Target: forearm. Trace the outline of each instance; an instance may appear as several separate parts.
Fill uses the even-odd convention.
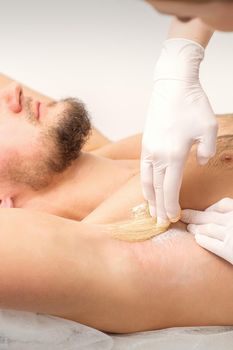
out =
[[[184,23],[180,21],[176,18],[175,17],[172,21],[168,36],[168,39],[181,38],[191,40],[197,42],[203,46],[204,48],[206,47],[214,32],[214,31],[205,24],[198,18],[196,18],[186,23]]]

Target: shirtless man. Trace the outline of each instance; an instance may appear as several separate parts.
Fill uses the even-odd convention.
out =
[[[22,88],[18,83],[6,84],[10,79],[0,79],[3,87],[0,91],[0,114],[1,118],[0,131],[0,198],[3,206],[12,206],[16,207],[42,209],[48,212],[79,220],[84,217],[124,182],[135,172],[128,163],[120,162],[116,165],[104,158],[96,157],[86,153],[80,154],[82,146],[84,151],[90,151],[94,148],[102,146],[108,142],[106,138],[100,137],[96,130],[92,131],[88,147],[84,144],[90,131],[90,125],[87,112],[81,103],[70,100],[53,103],[45,97]],[[103,170],[112,173],[112,184],[102,177],[100,186],[101,190],[93,196],[97,186],[93,180],[97,174],[101,175]],[[87,191],[83,191],[82,179],[85,175],[85,182],[89,184],[89,200],[85,202]],[[40,101],[40,117],[36,115],[36,109]],[[72,112],[76,107],[76,114]],[[117,171],[119,167],[123,172]],[[26,90],[26,96],[24,96],[24,90]],[[78,190],[73,192],[74,187]],[[71,102],[72,106],[68,106]]]
[[[0,94],[0,198],[2,202],[2,207],[26,208],[39,210],[80,221],[88,216],[88,220],[97,220],[101,223],[106,223],[100,212],[104,213],[109,212],[108,200],[113,194],[117,199],[124,190],[124,186],[128,188],[127,203],[119,208],[116,199],[116,209],[108,216],[108,220],[119,220],[129,216],[132,207],[143,202],[140,183],[139,170],[139,161],[125,158],[140,158],[140,135],[115,143],[111,143],[100,148],[91,154],[81,151],[89,133],[90,127],[87,113],[84,107],[80,102],[69,99],[55,103],[42,102],[41,95],[38,103],[38,96],[31,97],[25,96],[23,87],[15,82],[1,89]],[[181,203],[183,208],[190,208],[203,209],[219,199],[217,191],[212,191],[210,175],[208,171],[209,193],[204,202],[200,201],[198,197],[203,190],[207,191],[205,184],[199,181],[195,182],[190,174],[190,169],[201,174],[206,172],[205,168],[195,166],[194,156],[192,153],[188,164],[181,194]],[[231,118],[220,119],[221,128],[220,136],[231,132],[232,122],[230,126]],[[224,148],[224,152],[229,148],[231,143],[229,139]],[[229,193],[225,191],[220,195],[226,197]],[[117,157],[118,160],[107,159],[106,157]],[[39,116],[36,109],[40,101]],[[190,194],[191,188],[196,185],[196,189]],[[219,148],[223,147],[220,139]]]
[[[185,226],[180,223],[173,227],[166,233],[151,240],[140,243],[129,243],[116,240],[109,235],[108,225],[102,224],[123,219],[129,214],[132,207],[141,202],[142,196],[138,191],[138,175],[129,174],[132,170],[132,166],[128,167],[128,175],[118,182],[123,164],[120,160],[119,174],[106,184],[111,173],[109,168],[104,168],[106,172],[94,174],[94,170],[98,169],[97,165],[92,168],[90,161],[85,171],[79,170],[84,177],[80,191],[85,187],[86,192],[92,184],[91,191],[87,192],[87,202],[104,190],[103,186],[108,186],[116,180],[118,187],[107,193],[107,197],[80,222],[65,219],[39,212],[19,209],[1,209],[0,214],[1,234],[0,307],[25,310],[51,314],[74,320],[101,330],[112,332],[131,332],[177,326],[214,325],[233,325],[233,305],[232,301],[233,285],[233,269],[231,265],[199,247],[190,234],[186,233]],[[202,168],[193,165],[193,154],[189,160],[189,165],[184,176],[183,201],[189,202],[188,207],[206,207],[221,198],[227,196],[233,196],[232,179],[232,132],[224,126],[227,120],[223,120],[221,135],[218,141],[218,154],[209,166]],[[113,162],[109,159],[99,158],[108,165]],[[86,155],[94,159],[100,159],[90,155]],[[117,171],[116,165],[111,171]],[[60,201],[55,195],[54,200]]]

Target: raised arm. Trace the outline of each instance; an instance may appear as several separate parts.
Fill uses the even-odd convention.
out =
[[[85,235],[85,231],[84,226],[76,225],[71,221],[41,213],[31,212],[21,209],[1,209],[0,214],[1,227],[0,250],[1,258],[0,281],[0,308],[20,309],[24,310],[51,314],[74,319],[76,310],[82,310],[81,299],[84,294],[84,289],[89,285],[88,278],[84,271],[88,271],[91,261],[92,261],[86,245],[89,239]]]
[[[173,18],[171,24],[168,35],[168,39],[176,39],[180,38],[195,41],[193,42],[199,43],[204,49],[207,46],[214,32],[214,30],[209,27],[205,24],[198,18],[193,19],[186,23],[183,22],[176,18]]]
[[[125,279],[125,273],[129,277],[129,265],[124,252],[115,247],[101,226],[95,226],[77,222],[42,213],[17,209],[0,209],[0,216],[1,227],[0,244],[1,265],[0,270],[0,308],[21,310],[54,315],[76,321],[105,331],[122,331],[125,316],[124,309],[124,296],[125,290],[129,290],[129,278]],[[119,254],[121,254],[121,258],[119,262]],[[115,254],[115,249],[119,250]]]
[[[0,270],[0,308],[8,308],[55,315],[79,322],[104,331],[122,333],[181,326],[232,325],[233,306],[232,301],[233,284],[232,267],[199,247],[190,236],[184,235],[184,232],[176,231],[164,240],[131,244],[109,238],[103,226],[80,223],[45,214],[19,209],[1,209],[0,214],[1,231],[0,240],[1,265]]]

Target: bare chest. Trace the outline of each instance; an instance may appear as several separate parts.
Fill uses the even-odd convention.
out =
[[[85,177],[83,176],[81,180],[76,178],[75,176],[53,189],[44,193],[39,193],[29,200],[23,205],[20,207],[33,209],[64,217],[71,219],[80,221],[88,215],[122,186],[133,176],[138,172],[138,167],[132,164],[120,163],[116,162],[113,164],[103,165],[103,167],[90,168]]]

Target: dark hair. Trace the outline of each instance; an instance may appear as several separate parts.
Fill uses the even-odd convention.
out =
[[[216,155],[209,161],[208,165],[211,167],[211,166],[215,167],[218,166],[220,170],[224,167],[225,169],[232,170],[233,168],[233,135],[231,134],[228,134],[224,135],[218,136],[217,141]]]
[[[51,130],[52,136],[55,141],[55,150],[54,154],[52,158],[48,160],[49,166],[51,170],[57,172],[61,172],[65,170],[76,159],[77,159],[84,144],[87,140],[90,134],[91,130],[91,124],[89,118],[89,116],[84,104],[80,100],[73,98],[68,98],[61,101],[67,104],[67,108],[63,111],[63,117],[59,123],[60,124]]]

